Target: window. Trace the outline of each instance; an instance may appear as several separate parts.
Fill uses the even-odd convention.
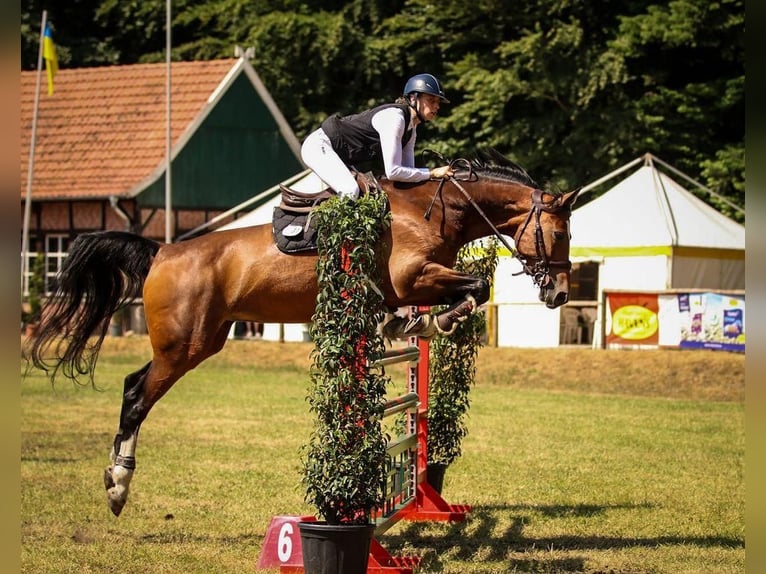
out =
[[[582,262],[573,264],[570,276],[570,295],[569,299],[573,301],[596,301],[598,298],[598,274],[599,264],[596,262]]]
[[[26,256],[26,264],[23,268],[22,287],[22,292],[25,297],[29,295],[29,286],[30,278],[35,267],[35,261],[37,257],[37,252],[35,240],[30,237],[28,241]],[[24,254],[22,252],[22,264]]]
[[[50,294],[55,288],[55,278],[62,266],[64,261],[68,254],[69,240],[69,236],[62,234],[50,234],[45,237],[44,270],[44,290],[45,294]],[[23,278],[23,292],[26,297],[29,293],[29,285],[30,279],[35,268],[35,263],[38,256],[37,246],[37,240],[30,237],[27,254],[26,252],[27,264],[26,271]]]
[[[55,277],[62,268],[64,261],[68,254],[69,238],[67,235],[59,234],[50,234],[46,236],[46,261],[45,292],[48,294],[55,289]]]

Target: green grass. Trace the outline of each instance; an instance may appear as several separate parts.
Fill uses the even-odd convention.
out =
[[[535,354],[509,349],[484,349],[481,354],[463,456],[447,470],[443,496],[450,502],[474,505],[464,523],[399,523],[380,538],[391,554],[422,556],[420,573],[568,572],[599,573],[731,573],[744,571],[744,402],[737,387],[728,396],[720,389],[722,372],[737,380],[745,358],[722,353],[615,353],[612,371],[604,360],[583,391],[571,384],[582,372],[566,377],[567,369],[606,357],[593,350],[549,350]],[[182,379],[155,408],[143,426],[137,453],[138,465],[127,506],[118,519],[107,508],[102,476],[118,420],[123,377],[149,359],[146,338],[107,341],[96,376],[100,391],[59,381],[54,387],[36,372],[21,381],[21,439],[22,571],[32,573],[224,573],[253,572],[270,518],[280,514],[313,514],[304,503],[300,479],[300,448],[308,436],[311,420],[305,400],[309,345],[235,341],[222,353]],[[694,374],[700,390],[679,398],[677,379],[684,370]],[[703,358],[716,381],[707,381],[695,364]],[[524,363],[524,375],[511,374]],[[711,387],[720,400],[709,400]]]

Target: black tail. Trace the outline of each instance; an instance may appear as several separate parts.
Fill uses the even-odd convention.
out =
[[[69,254],[58,276],[55,291],[43,307],[41,323],[37,335],[31,342],[29,357],[34,366],[45,371],[53,380],[60,369],[65,377],[76,381],[79,375],[88,375],[92,383],[94,369],[111,317],[118,309],[141,295],[143,284],[160,244],[155,241],[127,232],[107,231],[79,235],[72,243]]]

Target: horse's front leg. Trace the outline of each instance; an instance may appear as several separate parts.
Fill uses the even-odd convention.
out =
[[[432,320],[437,331],[445,335],[452,335],[460,322],[464,321],[473,313],[478,309],[479,304],[471,294],[467,294],[464,298],[451,305],[449,308],[433,316]]]
[[[436,264],[431,263],[426,265],[411,287],[409,295],[417,299],[431,301],[436,305],[450,305],[447,309],[436,314],[425,314],[407,320],[396,317],[391,318],[383,325],[383,334],[390,338],[400,338],[415,335],[424,338],[431,338],[438,332],[448,335],[453,333],[459,323],[466,320],[478,307],[489,299],[489,283],[486,279],[465,274]]]

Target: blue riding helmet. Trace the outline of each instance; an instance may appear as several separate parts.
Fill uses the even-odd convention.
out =
[[[446,103],[450,103],[443,91],[439,80],[431,74],[423,73],[411,77],[407,82],[403,91],[404,95],[409,95],[416,92],[438,96],[440,100]]]

